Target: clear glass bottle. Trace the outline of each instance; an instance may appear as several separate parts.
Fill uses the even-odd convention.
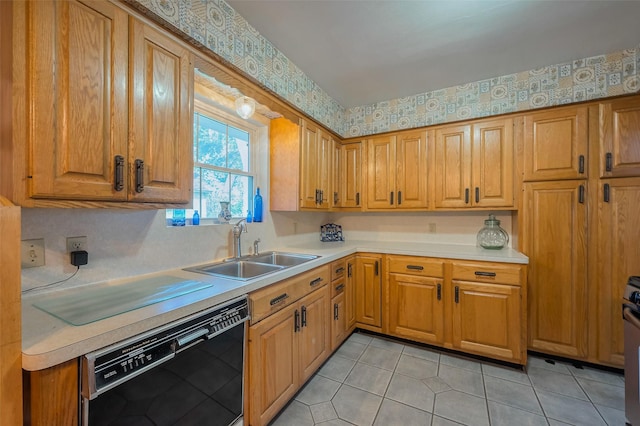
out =
[[[232,217],[232,215],[229,209],[229,202],[226,202],[220,201],[221,209],[218,215],[218,222],[222,224],[225,224],[230,223],[229,222]]]
[[[501,249],[507,245],[509,240],[509,237],[506,231],[500,227],[500,220],[496,219],[494,215],[490,214],[488,219],[484,221],[485,226],[477,233],[477,241],[478,245],[486,249]]]

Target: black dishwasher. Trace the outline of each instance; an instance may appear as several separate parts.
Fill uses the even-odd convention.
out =
[[[195,425],[226,426],[236,423],[243,415],[243,387],[244,341],[246,322],[249,318],[247,297],[243,296],[138,336],[86,355],[82,359],[82,424],[91,426],[112,425]]]

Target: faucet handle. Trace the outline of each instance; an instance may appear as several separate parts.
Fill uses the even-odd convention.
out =
[[[259,237],[258,239],[254,240],[254,256],[260,255],[259,254],[259,246],[258,246],[261,241]]]

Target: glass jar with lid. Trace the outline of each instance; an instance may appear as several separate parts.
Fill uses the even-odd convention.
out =
[[[494,215],[490,214],[488,219],[484,221],[485,226],[477,233],[477,241],[478,245],[486,249],[501,249],[507,245],[509,241],[509,237],[506,231],[500,227],[500,220],[496,219]]]

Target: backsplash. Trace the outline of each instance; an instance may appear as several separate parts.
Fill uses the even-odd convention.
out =
[[[22,289],[24,290],[65,279],[77,269],[69,263],[69,255],[66,251],[66,237],[87,236],[89,263],[81,268],[76,276],[55,288],[71,288],[76,286],[179,268],[208,262],[232,256],[231,225],[166,227],[165,210],[41,209],[22,208],[22,239],[45,238],[45,266],[22,270]],[[341,224],[346,240],[400,241],[473,244],[488,212],[348,213],[293,212],[266,212],[263,223],[250,223],[247,233],[242,235],[243,254],[251,253],[254,239],[261,238],[260,248],[264,251],[302,243],[320,241],[320,225],[330,222]],[[514,238],[510,212],[497,212],[496,216],[502,221],[501,226]],[[429,232],[430,223],[437,229],[435,233]]]
[[[546,107],[637,92],[640,88],[640,45],[624,50],[547,66],[534,70],[521,72],[372,104],[345,109],[333,99],[223,0],[126,0],[142,5],[176,28],[193,38],[321,123],[344,137],[354,137],[474,118]]]

